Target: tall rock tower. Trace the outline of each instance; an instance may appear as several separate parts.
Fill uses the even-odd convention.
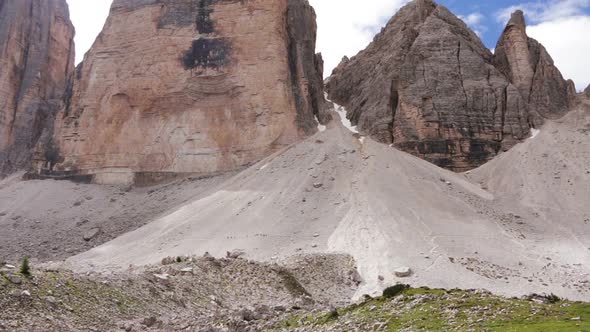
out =
[[[552,119],[561,117],[572,107],[576,93],[575,86],[572,81],[566,81],[560,72],[555,66],[553,60],[542,44],[527,35],[524,13],[519,10],[513,13],[495,48],[494,63],[497,68],[503,72],[518,89],[521,95],[528,106],[530,121],[533,126],[542,124],[543,119]]]
[[[61,106],[68,79],[74,69],[74,29],[70,20],[66,0],[0,0],[0,177],[19,169],[28,168],[33,148],[43,136],[50,137],[54,116]]]

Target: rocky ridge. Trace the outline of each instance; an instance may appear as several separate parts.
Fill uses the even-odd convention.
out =
[[[531,128],[539,125],[545,117],[553,118],[564,114],[568,110],[574,94],[572,82],[565,82],[542,46],[525,35],[523,17],[521,24],[513,24],[518,17],[513,19],[500,39],[498,55],[494,56],[468,26],[445,8],[430,0],[414,0],[400,10],[367,48],[351,59],[345,58],[332,74],[326,88],[330,98],[348,109],[347,117],[365,134],[381,142],[389,144],[453,171],[465,171],[479,166],[528,136]],[[519,62],[524,54],[530,54],[530,58]]]
[[[33,148],[37,142],[50,136],[55,113],[60,109],[68,78],[74,70],[74,28],[70,20],[66,0],[2,0],[0,4],[0,69],[0,133],[0,177],[15,171],[29,166]]]
[[[322,115],[323,97],[321,57],[314,54],[316,30],[314,11],[305,0],[256,1],[218,0],[198,1],[191,0],[163,1],[115,0],[103,30],[77,70],[72,83],[72,91],[56,122],[52,145],[38,147],[37,170],[45,176],[84,176],[97,183],[113,183],[148,182],[187,173],[205,175],[239,169],[317,131],[316,117],[325,121],[328,116]]]

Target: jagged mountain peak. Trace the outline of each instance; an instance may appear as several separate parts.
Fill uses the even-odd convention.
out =
[[[477,35],[459,18],[446,8],[431,1],[412,1],[398,11],[367,48],[351,59],[343,62],[335,69],[326,87],[330,98],[349,109],[348,116],[359,128],[361,133],[387,144],[393,143],[396,147],[439,165],[457,171],[463,171],[480,166],[528,136],[531,128],[540,126],[545,119],[563,115],[573,104],[573,84],[564,80],[544,47],[526,35],[526,24],[522,11],[515,12],[498,43],[495,57]]]

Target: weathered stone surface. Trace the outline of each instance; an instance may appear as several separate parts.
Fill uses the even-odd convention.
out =
[[[331,99],[347,107],[351,121],[364,133],[379,141],[390,144],[444,167],[459,171],[477,167],[494,156],[504,147],[513,144],[513,138],[522,138],[528,134],[528,126],[524,114],[525,110],[517,108],[521,103],[518,92],[499,71],[491,65],[492,55],[475,34],[461,21],[446,9],[429,0],[413,1],[398,12],[368,48],[351,59],[340,64],[333,74],[327,86]]]
[[[399,278],[405,278],[411,276],[412,272],[411,268],[407,267],[400,267],[394,271],[395,276]]]
[[[443,7],[430,0],[414,0],[401,9],[367,48],[351,59],[344,58],[342,62],[334,71],[326,87],[330,99],[346,107],[351,121],[361,132],[381,142],[387,143],[441,166],[457,171],[464,171],[481,165],[529,135],[530,125],[527,99],[522,96],[518,84],[512,84],[505,74],[495,67],[492,54],[475,34],[458,18]]]
[[[89,241],[93,239],[101,233],[101,229],[99,228],[93,228],[84,233],[83,238],[85,241]]]
[[[584,91],[585,96],[589,98],[590,98],[590,84]]]
[[[573,105],[576,93],[573,82],[565,80],[560,72],[555,66],[551,57],[543,46],[534,39],[528,37],[526,33],[526,24],[523,11],[517,10],[513,14],[497,44],[493,61],[496,67],[505,74],[518,89],[521,95],[528,105],[530,123],[534,126],[540,125],[544,119],[558,118],[564,115]]]
[[[315,55],[315,13],[306,0],[174,0],[115,0],[104,28],[82,63],[76,70],[71,98],[58,117],[53,145],[38,150],[53,152],[39,154],[37,165],[41,173],[57,176],[90,175],[98,183],[136,182],[136,177],[161,178],[180,173],[209,174],[237,169],[254,162],[285,146],[317,131],[316,116],[325,121],[320,105],[324,102],[322,87],[321,57]]]
[[[74,71],[74,46],[73,41],[74,29],[69,17],[68,7],[65,0],[1,0],[0,5],[0,177],[16,170],[29,167],[32,149],[41,137],[50,134],[55,113],[59,110],[63,95],[67,85],[67,77]]]

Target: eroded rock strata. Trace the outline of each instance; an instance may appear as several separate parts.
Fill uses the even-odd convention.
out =
[[[364,133],[381,142],[387,143],[441,166],[457,171],[465,171],[479,166],[529,135],[530,128],[550,114],[548,110],[556,104],[562,105],[554,114],[563,114],[567,109],[570,84],[564,81],[542,46],[535,44],[540,56],[534,61],[536,71],[527,74],[534,81],[531,95],[521,94],[526,88],[520,80],[511,81],[503,67],[499,69],[495,65],[498,61],[466,24],[446,9],[430,0],[415,0],[400,10],[367,48],[351,59],[345,58],[334,71],[326,88],[332,100],[347,107],[349,119]],[[541,97],[548,89],[556,88],[557,101],[550,101]],[[499,44],[518,48],[511,39],[504,36]]]
[[[574,102],[576,92],[574,83],[570,80],[566,81],[560,72],[555,66],[553,60],[544,47],[536,40],[527,36],[525,19],[522,11],[518,10],[512,14],[511,18],[499,40],[495,49],[494,62],[495,66],[503,72],[518,89],[521,95],[528,105],[529,117],[533,125],[538,126],[545,119],[559,118],[569,111]]]
[[[65,0],[0,0],[0,177],[21,168],[28,168],[32,149],[41,137],[50,135],[54,115],[60,108],[67,81],[74,68],[74,46],[73,41],[74,29],[69,17],[68,7]]]
[[[58,176],[92,175],[94,181],[101,183],[134,181],[137,176],[159,178],[181,173],[209,174],[237,169],[254,162],[316,131],[318,118],[324,121],[328,117],[322,112],[323,96],[321,58],[315,55],[315,13],[306,0],[163,0],[115,0],[104,28],[74,76],[72,93],[67,105],[59,114],[52,146],[43,147],[42,151],[53,151],[49,160],[38,159],[40,173]]]

